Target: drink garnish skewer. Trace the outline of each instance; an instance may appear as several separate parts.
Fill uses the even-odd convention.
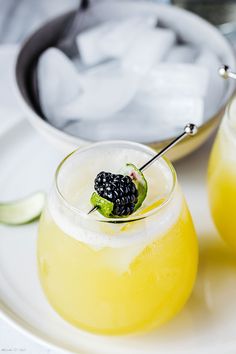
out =
[[[221,77],[225,79],[231,78],[235,80],[236,80],[236,73],[232,71],[230,67],[227,65],[222,65],[224,66],[220,67],[218,72]]]
[[[189,122],[185,127],[183,132],[142,166],[138,169],[133,164],[126,164],[126,171],[125,175],[120,175],[122,174],[115,175],[108,172],[100,172],[95,179],[95,188],[96,192],[94,192],[91,198],[91,203],[95,206],[87,213],[90,214],[96,210],[100,211],[105,217],[116,216],[123,217],[131,214],[140,207],[147,194],[147,183],[143,174],[143,172],[174,146],[188,136],[192,136],[196,134],[198,130],[197,126]],[[114,190],[114,185],[118,189]],[[115,195],[117,199],[114,202]],[[126,192],[123,192],[125,188]]]

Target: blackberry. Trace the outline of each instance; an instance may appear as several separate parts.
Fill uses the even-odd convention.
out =
[[[147,194],[148,185],[143,173],[134,165],[128,162],[122,169],[122,174],[114,174],[102,171],[97,176],[94,182],[94,186],[96,191],[92,193],[90,200],[91,204],[104,216],[108,218],[115,216],[128,216],[140,208]]]
[[[133,213],[136,204],[138,200],[138,191],[135,185],[130,177],[119,174],[114,174],[107,172],[101,171],[97,176],[94,183],[94,187],[96,191],[102,198],[106,199],[114,204],[112,214],[115,216],[127,216]]]

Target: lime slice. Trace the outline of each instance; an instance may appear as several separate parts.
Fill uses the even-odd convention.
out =
[[[40,191],[23,199],[7,203],[0,203],[0,223],[11,225],[18,225],[25,224],[31,222],[36,219],[40,216],[44,206],[45,202],[45,194]]]
[[[147,182],[142,172],[134,165],[130,163],[127,163],[125,167],[123,168],[121,173],[125,175],[127,175],[131,177],[138,191],[138,200],[136,204],[135,205],[134,212],[141,207],[142,204],[146,197],[148,188]]]
[[[110,217],[111,216],[114,205],[113,203],[104,198],[100,197],[95,191],[92,195],[90,200],[93,206],[97,207],[99,212],[104,216],[106,217]]]

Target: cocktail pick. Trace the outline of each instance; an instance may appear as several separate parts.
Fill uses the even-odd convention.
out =
[[[229,66],[225,65],[221,66],[223,67],[220,67],[218,72],[221,77],[225,79],[231,78],[236,80],[236,73],[231,70]]]
[[[189,123],[185,126],[183,133],[176,138],[160,151],[153,157],[142,166],[138,169],[143,172],[144,171],[154,163],[158,159],[162,156],[169,150],[178,143],[188,136],[192,136],[196,134],[198,130],[197,126],[195,124]],[[87,213],[90,214],[96,210],[97,208],[98,207],[94,207]]]

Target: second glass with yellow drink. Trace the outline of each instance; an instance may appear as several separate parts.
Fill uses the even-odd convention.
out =
[[[210,159],[208,173],[208,187],[210,206],[214,222],[221,236],[234,250],[236,253],[236,98],[234,98],[226,109],[225,114],[218,133],[214,144]]]

